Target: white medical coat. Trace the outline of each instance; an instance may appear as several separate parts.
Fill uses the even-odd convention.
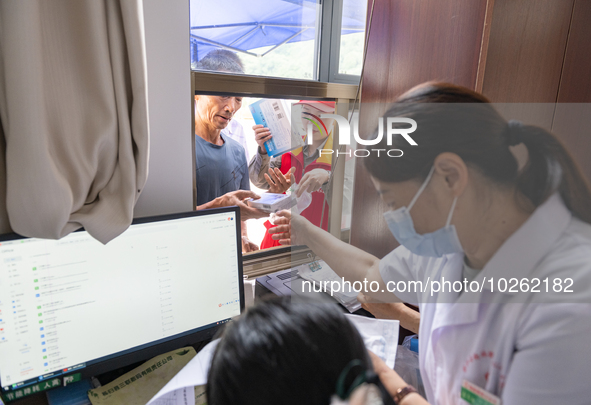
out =
[[[503,244],[474,280],[480,282],[493,278],[493,292],[487,280],[481,292],[439,293],[406,291],[394,293],[403,301],[418,304],[421,314],[419,337],[420,367],[428,399],[431,404],[467,404],[460,398],[461,386],[464,379],[501,398],[503,405],[524,404],[591,404],[591,226],[573,217],[558,195],[553,195]],[[380,272],[384,281],[460,281],[462,276],[463,254],[453,254],[438,258],[423,257],[413,254],[404,247],[399,247],[380,260]],[[498,291],[498,280],[547,278],[552,292],[553,279],[573,278],[572,293],[534,292],[502,293]],[[560,283],[564,289],[569,281]],[[546,291],[543,282],[539,290]]]

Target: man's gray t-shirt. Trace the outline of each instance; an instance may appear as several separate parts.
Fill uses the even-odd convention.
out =
[[[215,145],[205,140],[198,136],[195,136],[196,159],[196,173],[197,205],[201,205],[210,201],[229,192],[239,190],[250,190],[248,168],[244,148],[236,141],[228,137],[221,136],[224,141],[223,145]]]

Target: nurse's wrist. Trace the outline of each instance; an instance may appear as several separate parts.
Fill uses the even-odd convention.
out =
[[[412,396],[416,394],[417,396],[417,390],[412,385],[408,384],[403,387],[398,388],[392,397],[396,405],[412,405],[414,402]]]
[[[397,402],[396,401],[394,402],[398,405],[414,405],[423,404],[426,402],[415,389],[415,391],[410,392]]]
[[[316,231],[321,229],[315,226],[307,219],[299,215],[294,215],[291,219],[291,224],[292,232],[298,242],[296,243],[306,245],[313,250],[313,246],[316,244],[314,236]]]

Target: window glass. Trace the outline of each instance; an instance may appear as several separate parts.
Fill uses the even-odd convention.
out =
[[[341,27],[339,64],[338,73],[358,76],[361,74],[365,36],[365,28],[367,5],[367,1],[363,0],[345,0],[343,4],[343,10],[341,22]]]
[[[321,3],[317,0],[228,0],[222,3],[209,2],[200,0],[190,0],[191,44],[191,61],[193,70],[206,70],[301,79],[317,79],[317,58],[320,35]],[[221,65],[209,62],[206,57],[211,51],[223,49],[234,53],[238,59],[235,64]]]
[[[330,208],[327,196],[332,166],[332,143],[336,122],[330,118],[319,118],[323,114],[333,114],[335,109],[335,101],[311,101],[287,99],[253,98],[237,96],[195,95],[195,159],[197,200],[196,204],[199,209],[208,208],[207,204],[218,198],[235,191],[249,189],[262,197],[270,191],[277,194],[286,194],[294,203],[292,208],[316,225],[327,229],[329,220]],[[273,217],[270,213],[264,218],[247,220],[243,229],[247,244],[243,243],[243,251],[248,254],[254,246],[261,249],[272,248],[280,245],[271,239],[266,230],[272,226]],[[272,157],[260,148],[255,137],[255,115],[260,118],[263,111],[273,137],[275,149],[287,151]],[[265,175],[271,167],[278,176],[284,175],[283,180],[292,177],[287,173],[293,173],[295,184],[291,187],[275,186],[275,190],[270,189],[269,177]],[[269,115],[276,117],[276,122],[286,119],[287,143],[281,146],[280,136],[273,131],[280,129]],[[304,186],[300,194],[297,190],[298,184]],[[293,144],[295,138],[299,139],[298,144]]]
[[[255,139],[255,133],[253,129],[255,122],[250,110],[250,105],[262,99],[259,98],[251,98],[245,97],[243,100],[243,106],[234,116],[232,125],[235,129],[239,127],[242,132],[242,137],[238,137],[239,131],[231,131],[234,133],[227,132],[229,136],[233,136],[235,140],[239,141],[245,149],[247,160],[250,163],[252,159],[256,157],[258,150],[258,145]],[[264,249],[270,242],[267,237],[265,244],[262,239],[265,239],[267,227],[264,225],[270,220],[270,216],[266,218],[246,220],[248,238],[258,247]],[[250,189],[259,195],[267,192],[266,189],[258,187],[249,178],[250,184]],[[289,109],[296,100],[275,100],[283,104],[284,108]]]

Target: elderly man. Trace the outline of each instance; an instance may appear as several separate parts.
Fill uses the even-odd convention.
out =
[[[247,161],[244,147],[221,131],[227,128],[236,112],[242,107],[242,97],[228,96],[217,96],[197,95],[195,99],[195,147],[196,169],[197,209],[203,209],[235,205],[240,207],[242,220],[242,236],[243,252],[257,251],[259,247],[248,239],[246,225],[243,220],[254,218],[261,218],[269,215],[262,211],[251,208],[246,204],[245,199],[250,198],[259,198],[256,194],[250,191],[250,186]],[[234,53],[223,50],[217,50],[209,53],[196,65],[198,69],[243,73],[242,66],[238,57]],[[285,178],[274,178],[277,184],[286,183]]]

